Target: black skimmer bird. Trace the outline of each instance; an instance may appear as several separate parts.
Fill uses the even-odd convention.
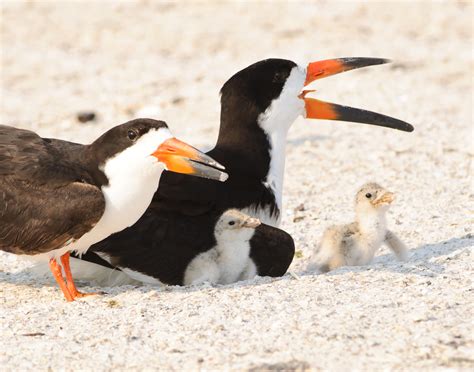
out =
[[[330,271],[342,266],[352,266],[365,265],[371,262],[375,254],[382,244],[386,244],[395,254],[400,261],[405,261],[408,257],[408,250],[402,241],[391,231],[387,228],[386,213],[395,198],[394,194],[376,183],[366,183],[356,194],[355,200],[356,222],[344,225],[332,226],[326,229],[319,246],[309,266],[310,269],[317,269],[322,272]]]
[[[68,302],[85,295],[77,290],[72,277],[69,261],[70,250],[82,254],[92,245],[125,228],[134,224],[147,209],[158,187],[161,174],[165,170],[205,177],[222,181],[227,178],[222,166],[206,155],[172,136],[165,122],[148,119],[137,119],[112,128],[88,146],[54,139],[42,138],[33,132],[1,125],[0,130],[0,186],[2,202],[0,206],[0,249],[7,252],[49,259],[50,268]],[[64,279],[58,260],[59,257],[67,280]]]
[[[226,166],[230,177],[226,183],[214,183],[194,178],[187,178],[174,174],[166,174],[148,210],[135,225],[95,245],[93,250],[115,267],[127,270],[134,278],[148,282],[160,281],[171,284],[182,284],[184,273],[189,262],[197,255],[210,249],[215,245],[214,231],[215,219],[230,207],[260,219],[265,224],[263,229],[258,228],[252,239],[250,256],[254,261],[259,275],[279,276],[284,274],[292,260],[294,249],[293,241],[285,236],[282,231],[271,227],[279,224],[281,213],[286,138],[290,127],[300,114],[309,119],[323,119],[363,123],[411,132],[414,127],[404,121],[369,111],[324,102],[307,96],[312,90],[310,84],[319,79],[342,72],[367,66],[388,63],[387,59],[371,58],[341,58],[310,63],[305,67],[285,59],[267,59],[251,65],[232,76],[221,89],[221,109],[220,128],[216,146],[207,154]],[[268,245],[264,241],[273,241],[272,234],[283,236],[280,246]],[[144,254],[149,260],[141,260]],[[89,259],[98,262],[97,257]]]

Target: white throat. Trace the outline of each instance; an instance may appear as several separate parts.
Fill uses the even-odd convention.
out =
[[[264,182],[265,186],[273,191],[278,208],[282,211],[282,197],[285,162],[285,150],[288,131],[291,126],[298,116],[304,112],[304,101],[298,97],[304,84],[306,73],[305,69],[299,66],[295,66],[292,70],[287,80],[279,97],[273,101],[266,111],[259,116],[258,123],[268,136],[271,145],[270,154],[270,169]]]
[[[108,185],[103,186],[102,190],[105,200],[105,209],[101,218],[93,229],[71,244],[68,248],[76,251],[80,254],[85,252],[91,245],[104,239],[113,234],[133,225],[142,215],[146,210],[151,202],[152,198],[158,187],[161,175],[164,169],[164,165],[151,155],[161,143],[173,136],[165,127],[158,130],[152,130],[141,137],[136,143],[107,161],[103,166],[103,170],[109,181]]]
[[[357,210],[357,220],[359,227],[360,232],[370,240],[378,240],[382,239],[385,234],[387,228],[385,211],[378,210],[370,208],[364,209],[362,210]]]

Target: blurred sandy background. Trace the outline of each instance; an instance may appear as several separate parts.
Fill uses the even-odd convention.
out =
[[[393,64],[359,70],[317,82],[317,98],[381,112],[412,123],[416,129],[410,134],[356,124],[298,120],[289,133],[282,227],[294,236],[298,252],[291,269],[302,276],[298,281],[288,275],[275,281],[265,278],[223,287],[165,288],[123,286],[103,289],[109,294],[68,305],[51,279],[36,278],[17,257],[0,252],[0,364],[4,370],[37,369],[237,369],[262,368],[285,369],[471,369],[474,365],[472,259],[474,214],[472,169],[474,152],[472,99],[473,85],[473,8],[470,2],[451,1],[435,2],[185,2],[45,2],[25,3],[2,1],[1,6],[0,123],[36,130],[39,134],[87,143],[109,127],[143,115],[167,121],[176,135],[205,150],[214,145],[219,123],[219,88],[232,74],[256,61],[270,57],[288,58],[301,63],[334,57],[367,56],[392,58]],[[388,251],[383,249],[373,265],[361,268],[345,268],[323,276],[304,274],[304,267],[324,228],[331,224],[351,221],[353,196],[359,185],[373,179],[396,192],[398,198],[389,215],[389,223],[413,251],[409,263],[398,263]],[[85,124],[75,120],[78,111],[94,111],[99,119]]]

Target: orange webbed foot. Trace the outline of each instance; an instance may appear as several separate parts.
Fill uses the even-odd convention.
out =
[[[72,275],[69,261],[70,255],[69,251],[67,253],[61,256],[61,262],[65,272],[67,284],[67,288],[73,299],[80,298],[88,297],[88,296],[101,294],[103,294],[99,292],[97,293],[83,293],[78,291],[75,285]]]
[[[61,267],[53,257],[49,262],[50,269],[52,273],[63,293],[65,297],[68,302],[74,301],[74,297],[71,293],[66,282],[63,277]]]

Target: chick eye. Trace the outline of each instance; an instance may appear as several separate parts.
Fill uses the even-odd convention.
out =
[[[129,130],[127,133],[129,139],[133,141],[137,138],[138,134],[134,131],[133,130]]]
[[[372,196],[372,194],[370,193],[366,193],[365,197],[366,195],[366,198],[370,199]]]
[[[228,224],[232,226],[233,225],[235,224],[235,221],[230,221]]]

